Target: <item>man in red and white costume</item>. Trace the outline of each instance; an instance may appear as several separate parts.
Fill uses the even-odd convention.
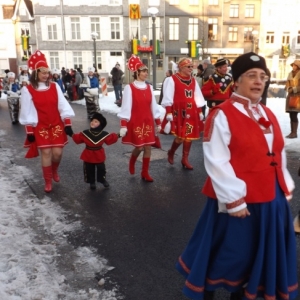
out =
[[[122,143],[131,145],[135,147],[132,152],[129,164],[129,170],[130,174],[135,174],[135,163],[141,151],[144,151],[143,156],[143,162],[141,175],[142,179],[148,182],[153,182],[153,178],[148,174],[151,152],[151,147],[156,143],[156,135],[161,129],[160,111],[153,92],[152,86],[146,82],[148,74],[148,67],[142,63],[139,57],[132,55],[128,62],[128,69],[134,72],[134,82],[124,87],[124,89],[121,110],[118,114],[118,116],[121,120],[120,136],[122,137]]]
[[[193,70],[193,65],[191,59],[187,58],[181,58],[178,62],[178,72],[170,77],[168,79],[164,88],[164,94],[161,105],[166,108],[166,115],[163,124],[163,128],[167,120],[171,122],[171,132],[175,137],[171,148],[168,152],[168,160],[170,164],[174,164],[174,154],[178,147],[183,143],[183,151],[181,163],[183,167],[189,170],[193,170],[193,167],[189,164],[188,159],[192,140],[196,140],[200,138],[200,133],[203,128],[203,121],[202,107],[206,104],[198,84],[191,74]]]
[[[75,115],[73,110],[64,96],[58,84],[50,81],[50,70],[44,55],[41,51],[38,50],[32,54],[28,61],[28,66],[32,72],[29,85],[22,88],[21,93],[21,106],[19,122],[25,126],[27,136],[24,147],[30,147],[25,157],[30,159],[39,155],[37,149],[40,149],[43,174],[45,182],[45,192],[50,192],[52,189],[52,180],[59,182],[60,178],[57,172],[58,167],[62,157],[63,147],[67,144],[68,140],[66,134],[71,128],[71,118]]]
[[[213,107],[222,103],[229,98],[233,91],[233,82],[231,74],[227,73],[228,65],[228,60],[221,58],[223,59],[218,59],[214,66],[216,68],[213,74],[209,76],[208,80],[204,83],[201,89],[203,95],[207,101],[207,104],[210,109]]]

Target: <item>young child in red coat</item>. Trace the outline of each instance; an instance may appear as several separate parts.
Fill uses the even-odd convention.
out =
[[[105,189],[109,187],[109,184],[106,180],[106,172],[105,161],[106,157],[104,148],[102,144],[111,145],[117,142],[119,136],[115,133],[109,133],[103,130],[107,124],[106,118],[100,113],[96,113],[91,117],[90,128],[81,132],[74,134],[73,131],[67,133],[73,140],[77,144],[85,143],[86,147],[81,154],[80,159],[83,160],[84,177],[84,181],[90,184],[90,189],[96,189],[96,180],[104,185]]]

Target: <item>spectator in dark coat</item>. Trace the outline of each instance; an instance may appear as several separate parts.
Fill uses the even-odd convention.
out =
[[[121,105],[122,93],[122,77],[124,74],[124,72],[120,69],[120,65],[121,64],[117,63],[110,73],[112,76],[112,85],[113,85],[116,98],[115,104],[119,105],[120,103]]]

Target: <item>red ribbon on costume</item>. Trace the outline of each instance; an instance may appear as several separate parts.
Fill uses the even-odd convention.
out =
[[[258,119],[258,123],[266,128],[269,128],[271,124],[271,122],[267,120],[263,117],[261,117]]]
[[[30,142],[30,146],[29,149],[26,154],[25,157],[26,158],[30,158],[28,159],[33,158],[39,156],[38,150],[36,142],[32,142],[31,144]]]

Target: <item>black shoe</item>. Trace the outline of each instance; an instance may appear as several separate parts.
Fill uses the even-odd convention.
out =
[[[105,188],[109,188],[109,186],[110,186],[108,182],[104,179],[104,180],[105,181],[101,182]]]
[[[90,183],[90,188],[91,190],[95,190],[96,188],[96,184],[94,183]]]
[[[214,300],[214,291],[209,291],[205,290],[204,293],[204,298],[202,299],[207,300]]]
[[[230,296],[230,300],[242,300],[244,295],[244,290],[242,289],[236,292],[231,293]]]

